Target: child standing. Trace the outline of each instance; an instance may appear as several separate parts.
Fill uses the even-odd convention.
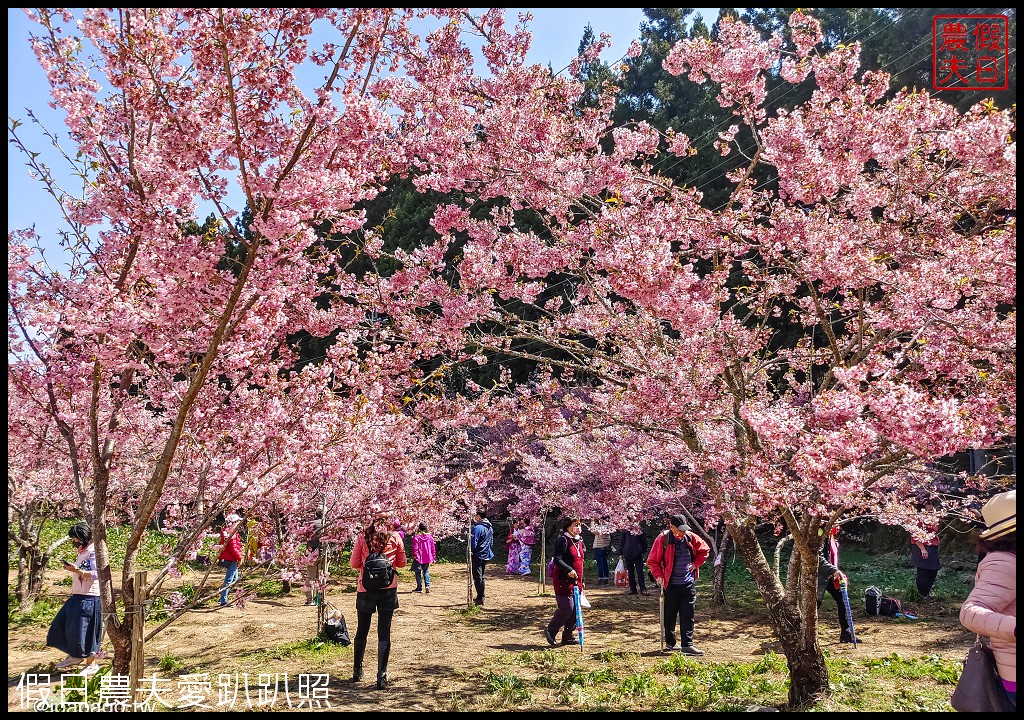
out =
[[[416,578],[416,587],[413,592],[430,592],[430,582],[429,565],[436,560],[436,545],[426,523],[421,521],[412,537],[413,570]]]

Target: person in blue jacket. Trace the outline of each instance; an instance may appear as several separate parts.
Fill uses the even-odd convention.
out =
[[[493,542],[493,529],[486,516],[486,510],[477,510],[471,532],[471,551],[472,575],[476,593],[473,603],[480,606],[484,605],[485,593],[485,579],[484,574],[488,560],[493,559],[494,555],[492,548]]]

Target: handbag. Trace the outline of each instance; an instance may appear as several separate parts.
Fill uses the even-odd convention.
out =
[[[584,609],[588,609],[592,607],[590,602],[586,596],[582,591],[580,594],[580,607]]]
[[[950,700],[952,707],[959,712],[1012,712],[1016,709],[1011,705],[997,671],[993,654],[990,647],[979,636],[974,645],[967,651],[961,675]]]

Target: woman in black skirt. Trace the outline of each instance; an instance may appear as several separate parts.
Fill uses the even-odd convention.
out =
[[[99,668],[96,656],[101,644],[103,629],[98,577],[91,530],[86,523],[78,523],[69,529],[68,535],[77,552],[76,562],[63,561],[63,568],[72,574],[72,594],[58,612],[48,631],[46,645],[67,652],[67,657],[56,665],[57,669],[65,669],[84,663],[83,674],[95,673]]]

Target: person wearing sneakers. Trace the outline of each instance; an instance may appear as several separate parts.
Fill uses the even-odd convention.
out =
[[[242,542],[239,532],[242,519],[238,514],[231,512],[225,518],[225,522],[219,533],[219,548],[218,563],[226,569],[223,587],[219,596],[219,606],[227,606],[230,589],[237,581],[239,577],[238,567],[242,559]]]
[[[376,689],[387,690],[388,682],[387,668],[391,649],[391,631],[394,612],[399,606],[398,589],[398,575],[394,572],[391,584],[382,589],[365,589],[362,570],[372,552],[383,554],[394,569],[406,567],[407,559],[403,538],[393,528],[393,523],[381,517],[376,517],[356,536],[350,560],[350,567],[360,571],[357,586],[356,600],[357,628],[353,646],[353,682],[359,682],[363,676],[363,661],[370,627],[374,614],[378,614],[377,627],[377,637],[378,641],[377,662],[378,667]]]
[[[436,561],[436,545],[432,535],[428,530],[426,522],[420,522],[412,537],[413,570],[416,581],[414,592],[430,593],[430,579],[429,568],[430,564]]]
[[[1010,703],[1016,708],[1016,490],[995,494],[982,508],[985,527],[979,535],[978,544],[979,558],[974,587],[962,605],[959,616],[961,624],[969,631],[988,638],[999,678]]]
[[[476,594],[473,601],[475,605],[484,606],[485,596],[485,572],[488,561],[494,558],[493,546],[493,529],[484,510],[478,510],[475,514],[470,536],[471,552],[471,572]]]
[[[576,612],[573,590],[577,585],[582,592],[584,588],[583,567],[585,548],[581,535],[582,523],[578,518],[568,517],[562,520],[562,532],[556,540],[552,557],[554,568],[552,579],[557,608],[554,614],[543,631],[545,639],[552,646],[556,644],[555,633],[562,629],[561,642],[564,645],[576,643],[573,633],[575,628]]]
[[[845,574],[839,570],[839,545],[837,537],[839,530],[839,526],[833,526],[829,532],[828,540],[824,541],[818,558],[817,585],[817,605],[820,609],[823,602],[825,592],[829,593],[835,601],[841,633],[840,632],[840,643],[853,643],[856,638],[858,643],[864,642],[855,637],[842,595],[842,583],[847,581]]]
[[[608,562],[614,529],[609,522],[611,517],[603,516],[600,521],[593,524],[590,529],[594,536],[593,549],[597,566],[598,576],[597,585],[610,585],[610,575]]]
[[[651,573],[664,592],[664,627],[666,648],[690,655],[702,655],[705,653],[693,645],[694,620],[697,581],[700,567],[708,558],[710,549],[706,542],[690,530],[688,523],[682,515],[671,515],[668,530],[661,532],[655,540],[647,560]],[[676,642],[675,629],[678,617],[681,641]]]
[[[76,561],[63,561],[63,568],[72,575],[72,593],[52,621],[47,634],[46,645],[64,651],[68,655],[55,666],[61,671],[85,662],[83,674],[92,674],[100,669],[96,656],[100,648],[103,632],[103,626],[98,577],[91,528],[84,521],[70,527],[68,535],[77,552]]]

